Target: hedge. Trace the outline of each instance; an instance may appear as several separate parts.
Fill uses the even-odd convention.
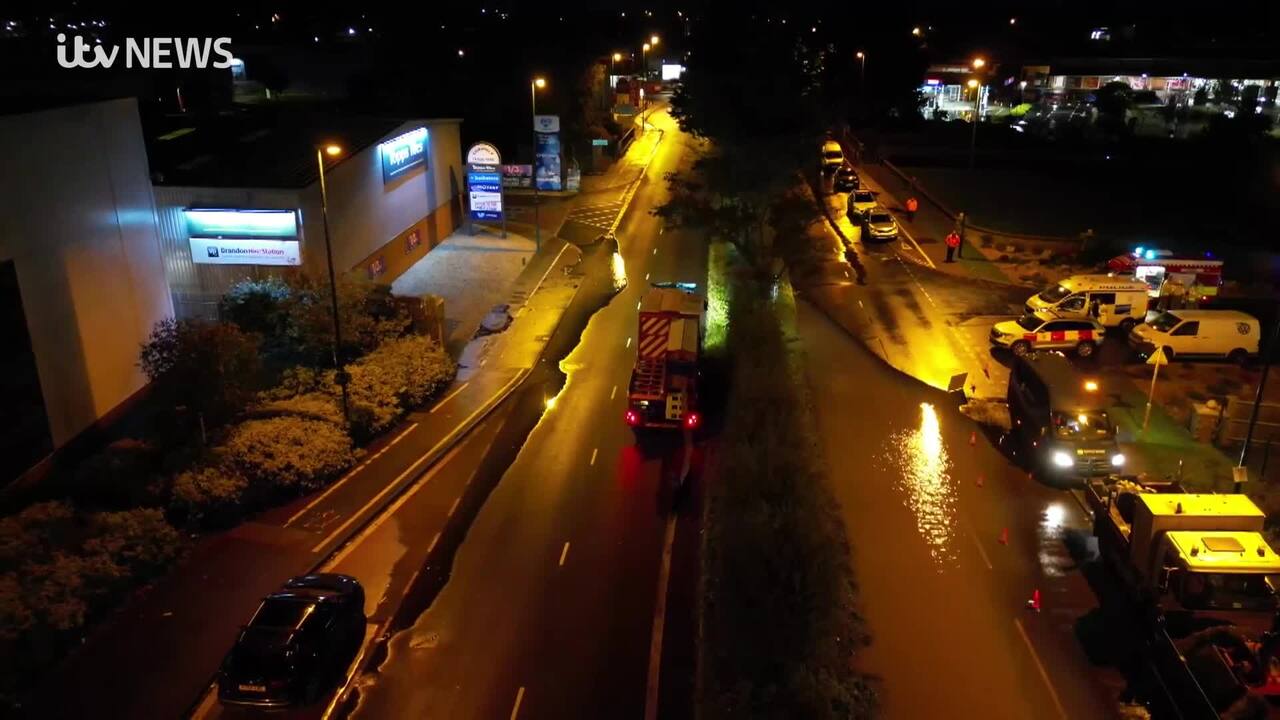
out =
[[[259,491],[275,494],[317,489],[336,477],[354,463],[351,439],[341,429],[328,422],[287,416],[247,420],[231,428],[224,443],[215,449],[215,453],[223,458],[226,465],[242,474]]]

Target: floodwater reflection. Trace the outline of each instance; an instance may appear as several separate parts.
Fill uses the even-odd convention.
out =
[[[919,427],[908,431],[899,431],[888,438],[884,460],[897,471],[897,484],[904,493],[904,500],[915,516],[918,529],[940,571],[955,564],[957,559],[954,540],[958,536],[956,519],[955,490],[951,475],[951,462],[942,438],[939,418],[936,410],[930,403],[922,403]]]

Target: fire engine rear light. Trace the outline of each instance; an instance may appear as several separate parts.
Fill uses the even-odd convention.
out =
[[[640,418],[638,414],[634,410],[628,409],[625,413],[625,420],[628,425],[634,426],[639,424]]]
[[[694,429],[698,427],[700,423],[700,415],[694,411],[685,416],[684,421],[685,428]]]

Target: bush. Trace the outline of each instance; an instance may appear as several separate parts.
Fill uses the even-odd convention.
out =
[[[223,320],[234,324],[246,332],[260,334],[272,344],[283,341],[287,332],[287,304],[292,295],[292,288],[282,279],[274,276],[263,279],[244,279],[231,286],[219,301],[219,315]]]
[[[56,631],[73,631],[83,626],[89,616],[102,607],[103,602],[113,595],[120,588],[127,577],[126,570],[113,562],[109,556],[103,554],[84,556],[58,552],[47,562],[28,565],[24,569],[21,580],[28,598],[28,605],[38,622]]]
[[[18,580],[16,573],[11,572],[0,575],[0,641],[13,641],[34,624],[34,615],[27,602],[25,594]]]
[[[226,440],[217,451],[260,492],[311,490],[322,486],[352,465],[354,461],[351,439],[340,429],[327,422],[290,417],[245,420],[231,429]]]
[[[159,469],[163,458],[157,450],[148,443],[133,439],[124,439],[115,442],[96,454],[84,460],[77,469],[74,484],[69,494],[78,505],[91,508],[124,509],[159,503],[160,485]]]
[[[328,422],[342,427],[343,421],[339,400],[332,395],[316,392],[310,392],[305,394],[283,399],[265,401],[251,408],[246,414],[249,418],[262,418],[284,416],[291,416]]]
[[[244,478],[233,470],[217,467],[202,467],[189,470],[178,475],[173,484],[170,509],[176,517],[192,526],[210,528],[227,526],[239,520],[243,513],[244,494],[248,483]]]
[[[55,550],[73,543],[79,533],[74,510],[70,504],[63,502],[44,502],[31,505],[17,514],[0,519],[0,571],[16,570],[25,563],[43,561],[51,557]]]
[[[456,374],[456,365],[439,344],[434,339],[424,336],[411,336],[387,341],[360,361],[360,366],[374,368],[386,375],[390,383],[394,385],[397,398],[402,407],[407,410],[421,406],[429,399],[449,384]]]
[[[85,542],[83,549],[86,557],[105,556],[137,578],[149,579],[157,576],[177,558],[183,547],[182,538],[165,519],[160,509],[137,509],[128,511],[96,513],[91,520],[92,537]]]
[[[167,401],[203,415],[207,424],[215,426],[230,419],[247,405],[261,380],[261,362],[257,340],[230,323],[211,323],[195,320],[168,320],[158,323],[142,348],[139,363],[144,372]]]
[[[377,347],[382,341],[405,334],[411,322],[407,314],[394,303],[388,286],[342,277],[337,284],[339,312],[343,337],[343,347],[339,350],[345,360],[350,360]],[[306,361],[315,364],[331,362],[334,337],[330,286],[302,277],[295,282],[287,310],[289,343],[296,353]]]

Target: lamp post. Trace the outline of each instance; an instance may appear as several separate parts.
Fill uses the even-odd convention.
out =
[[[610,57],[610,69],[609,76],[606,80],[606,84],[605,99],[606,109],[613,108],[616,99],[608,97],[614,87],[612,79],[616,74],[614,65],[622,59],[622,54],[618,52],[613,52]]]
[[[865,95],[865,68],[866,54],[862,51],[857,51],[855,55],[859,62],[860,66],[860,89]]]
[[[537,90],[546,86],[546,80],[541,77],[536,77],[531,82],[531,120],[533,124],[533,156],[532,179],[534,194],[535,224],[535,252],[540,251],[540,227],[539,194],[537,171],[537,143],[536,94]]]
[[[970,157],[969,166],[971,170],[975,168],[976,164],[976,138],[978,125],[980,118],[980,108],[982,85],[978,79],[974,78],[968,81],[967,86],[974,90],[974,102],[975,110],[971,138]],[[975,73],[985,66],[986,62],[983,58],[979,57],[972,60],[972,66],[975,71]]]
[[[647,53],[651,46],[647,42],[642,45],[642,71],[640,75],[642,82],[647,79]]]
[[[330,293],[332,317],[334,334],[333,359],[335,370],[335,380],[341,388],[341,403],[344,422],[349,426],[349,411],[348,380],[341,358],[340,350],[342,342],[339,307],[327,212],[327,189],[324,164],[324,155],[335,157],[343,152],[342,146],[334,144],[327,144],[322,147],[317,147],[316,152],[321,194],[322,223],[324,234],[327,267],[330,284]]]

